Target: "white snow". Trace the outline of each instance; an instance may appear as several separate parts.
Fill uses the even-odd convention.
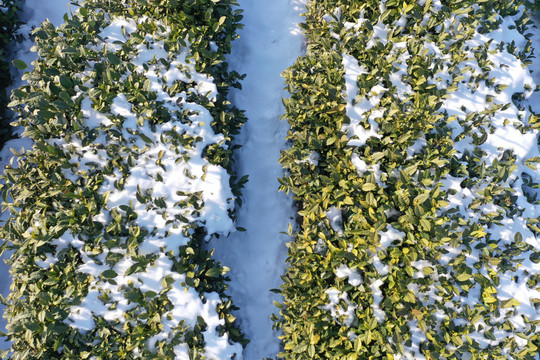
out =
[[[317,166],[320,158],[320,156],[317,152],[313,151],[314,152],[311,152],[307,159],[307,162],[311,165]]]
[[[367,46],[367,50],[373,47],[377,42],[381,42],[385,46],[387,42],[387,37],[388,33],[390,30],[382,20],[381,20],[374,26],[373,27],[373,32],[372,37],[369,42],[368,40]]]
[[[383,285],[383,280],[377,279],[369,285],[372,292],[373,302],[371,305],[375,317],[379,323],[383,322],[386,316],[384,311],[379,307],[383,299],[382,291],[380,290],[380,286]]]
[[[374,110],[368,118],[370,128],[366,129],[362,124],[365,114],[376,106],[380,100],[381,92],[384,88],[378,84],[371,90],[377,94],[368,100],[364,96],[360,102],[356,102],[356,97],[358,93],[358,77],[363,74],[367,74],[367,70],[358,65],[358,61],[351,55],[343,54],[343,65],[345,69],[345,82],[346,80],[345,95],[347,100],[346,113],[350,119],[350,123],[343,126],[343,131],[348,133],[349,138],[355,136],[357,137],[348,141],[350,146],[361,146],[365,145],[367,139],[371,137],[382,137],[378,132],[378,125],[374,120],[378,112]]]
[[[351,303],[346,292],[341,292],[334,288],[330,288],[325,291],[328,297],[328,304],[321,307],[323,309],[329,312],[333,320],[338,323],[342,323],[346,326],[351,326],[353,322],[356,318],[355,311],[357,309],[357,305]],[[340,303],[342,300],[346,305],[344,309]]]
[[[329,210],[325,213],[332,229],[339,235],[343,234],[343,224],[342,213],[340,209],[334,206],[333,206],[328,209]]]
[[[347,266],[343,264],[341,264],[336,270],[336,275],[338,278],[342,278],[347,277],[348,279],[349,284],[356,287],[360,285],[363,282],[362,277],[358,271],[354,269],[352,269]]]

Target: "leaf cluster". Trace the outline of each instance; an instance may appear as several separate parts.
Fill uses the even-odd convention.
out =
[[[35,141],[33,148],[18,155],[5,171],[5,185],[0,190],[4,207],[11,215],[2,228],[2,235],[13,254],[10,259],[13,287],[7,300],[8,338],[12,344],[11,351],[3,354],[10,359],[54,358],[59,359],[128,359],[137,351],[144,358],[168,359],[174,357],[174,347],[183,344],[189,348],[191,359],[205,359],[204,332],[208,328],[202,317],[194,326],[181,322],[166,340],[158,341],[153,351],[147,341],[160,333],[173,305],[167,294],[176,285],[195,289],[204,303],[206,293],[218,292],[221,300],[216,311],[225,324],[219,328],[220,336],[227,335],[231,342],[244,344],[248,342],[239,330],[231,313],[235,308],[225,292],[227,285],[226,269],[212,259],[212,253],[204,249],[207,230],[196,217],[205,206],[199,193],[184,193],[173,209],[167,209],[166,199],[152,195],[152,189],[138,189],[132,202],[113,207],[109,203],[110,192],[101,190],[111,181],[113,191],[123,191],[132,168],[146,160],[162,167],[163,173],[155,174],[155,182],[164,181],[163,150],[154,158],[147,154],[156,141],[177,156],[176,162],[189,162],[189,152],[201,139],[194,135],[197,125],[190,120],[198,114],[178,103],[174,111],[150,89],[150,80],[135,68],[133,61],[139,47],[161,41],[170,58],[153,60],[143,65],[147,69],[153,65],[161,75],[170,68],[172,59],[187,48],[197,71],[207,75],[218,85],[218,96],[212,99],[192,91],[193,83],[177,81],[169,87],[162,78],[163,90],[172,96],[189,93],[188,101],[208,111],[214,120],[211,127],[225,138],[220,149],[212,147],[205,152],[206,161],[224,167],[232,174],[233,140],[246,117],[227,101],[228,88],[239,85],[242,76],[228,70],[225,58],[239,26],[240,14],[232,8],[233,2],[215,2],[209,15],[195,19],[175,10],[182,4],[169,2],[121,2],[87,1],[57,29],[48,21],[34,31],[38,58],[32,71],[24,74],[25,85],[13,91],[10,106],[19,113],[17,124],[25,127],[24,135]],[[183,283],[170,277],[162,279],[162,292],[144,291],[136,284],[121,285],[119,291],[132,307],[124,313],[122,321],[93,316],[95,327],[88,332],[69,325],[70,311],[82,304],[90,289],[104,285],[117,286],[119,274],[116,265],[127,257],[134,262],[121,276],[142,274],[157,261],[158,253],[145,254],[139,247],[146,238],[158,236],[160,229],[141,227],[137,208],[140,204],[148,211],[160,212],[169,229],[182,228],[182,234],[190,243],[164,255],[174,263],[172,270],[186,277]],[[131,35],[124,31],[125,40],[108,46],[99,34],[117,15],[137,19],[137,29]],[[127,128],[124,117],[112,112],[113,100],[124,93],[137,119],[138,128]],[[111,311],[118,306],[108,286],[102,286],[99,298]],[[109,120],[97,126],[90,124],[83,110],[89,102],[94,112]],[[98,277],[79,270],[88,261],[107,268]],[[156,137],[156,128],[168,122],[178,123],[173,129]],[[245,180],[232,177],[231,184],[237,196]],[[206,12],[204,4],[192,3],[190,11]],[[60,245],[70,238],[75,239],[69,246]],[[88,162],[88,152],[98,160]],[[109,219],[105,222],[98,219],[104,214]],[[144,133],[144,128],[150,128],[153,133]],[[21,60],[14,65],[26,67]],[[186,21],[176,21],[184,15]]]
[[[283,152],[280,161],[286,172],[280,183],[281,190],[292,194],[297,203],[299,231],[290,233],[288,268],[279,291],[285,298],[274,318],[276,328],[282,331],[283,351],[278,357],[287,359],[392,359],[401,356],[423,356],[428,359],[534,358],[538,352],[537,321],[521,315],[527,325],[525,330],[517,331],[511,319],[519,305],[516,299],[499,300],[497,294],[502,274],[517,270],[526,257],[536,258],[537,250],[523,242],[521,233],[516,233],[513,242],[504,245],[489,230],[519,216],[523,210],[517,203],[517,190],[510,179],[517,168],[512,151],[499,151],[491,163],[486,161],[487,153],[482,146],[493,131],[493,119],[511,104],[494,104],[481,112],[465,111],[464,117],[450,116],[443,109],[445,99],[463,85],[474,91],[481,82],[500,92],[490,75],[493,65],[488,59],[489,43],[470,49],[466,44],[478,31],[487,32],[499,26],[493,14],[517,17],[520,1],[441,1],[441,8],[434,12],[432,1],[418,2],[388,0],[383,8],[379,1],[327,1],[311,1],[302,24],[308,45],[307,53],[283,74],[290,97],[284,100],[285,116],[291,127],[288,137],[290,147]],[[347,111],[343,59],[344,54],[353,56],[364,71],[357,78],[358,92],[352,102],[352,107],[366,99],[375,105],[353,121]],[[336,289],[351,300],[335,306],[340,310],[354,305],[354,318],[350,327],[343,317],[334,318],[324,307],[329,303],[327,289]],[[470,205],[462,207],[453,203],[457,191],[446,187],[450,178],[460,182],[460,189],[468,189],[474,198]],[[363,145],[352,145],[357,138],[347,130],[353,123],[367,130],[376,130],[380,137],[369,137]],[[336,274],[343,265],[358,272],[363,280],[357,287]],[[526,63],[530,53],[530,42],[521,48],[501,47]],[[521,33],[527,33],[529,21],[526,11],[516,21]],[[342,219],[338,225],[327,217],[331,208],[339,209]],[[374,38],[374,28],[383,25],[389,30],[385,39]],[[463,152],[456,151],[455,143],[470,138],[471,148]],[[471,58],[476,60],[481,71],[466,76]],[[403,66],[406,70],[398,79],[405,90],[399,90],[393,79]],[[487,204],[496,204],[498,210],[493,213],[482,209]],[[526,339],[527,346],[517,345],[516,336]],[[487,346],[476,340],[479,335],[492,343]],[[366,166],[360,172],[354,164],[359,160]],[[428,43],[439,48],[439,54],[429,50]],[[308,161],[312,153],[318,154],[318,162]],[[453,121],[458,121],[461,130],[455,134]],[[410,151],[420,140],[423,144],[419,150]],[[500,323],[493,320],[498,316],[505,318]],[[529,219],[532,230],[536,219]],[[494,335],[507,330],[506,336]],[[418,332],[425,339],[418,342]],[[416,354],[409,351],[417,345]],[[374,93],[376,85],[383,89]],[[361,26],[354,26],[362,18]]]
[[[9,123],[11,122],[10,117],[7,112],[8,97],[6,91],[7,87],[12,83],[10,66],[9,61],[9,46],[18,39],[16,31],[21,22],[18,17],[19,5],[19,0],[2,0],[0,3],[0,29],[3,29],[0,33],[0,120],[0,143],[3,145],[11,136],[11,132]]]

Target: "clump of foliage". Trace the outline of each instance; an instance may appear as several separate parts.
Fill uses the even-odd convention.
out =
[[[0,143],[2,144],[10,137],[11,133],[9,124],[10,120],[6,112],[8,100],[6,89],[11,83],[11,73],[7,50],[10,43],[16,39],[15,33],[17,28],[20,23],[18,16],[19,5],[19,0],[1,0],[0,3],[0,128]]]
[[[539,273],[534,272],[539,261],[537,218],[527,215],[527,209],[538,205],[533,193],[523,195],[523,173],[535,168],[535,158],[519,158],[511,149],[490,149],[487,143],[500,126],[538,138],[536,115],[522,118],[519,99],[524,93],[516,94],[508,104],[496,99],[510,84],[498,83],[493,55],[505,52],[527,65],[531,54],[530,35],[525,35],[523,45],[478,43],[471,40],[499,28],[506,17],[514,22],[511,28],[526,34],[530,23],[523,1],[370,1],[311,0],[302,25],[308,45],[307,53],[284,73],[290,98],[285,100],[285,117],[290,124],[290,148],[282,153],[281,162],[287,174],[280,180],[281,190],[292,193],[299,207],[299,231],[290,233],[287,269],[280,292],[285,298],[274,324],[282,333],[284,350],[277,357],[288,359],[535,359],[540,343],[538,336]],[[445,102],[457,91],[486,92],[485,109],[449,109]],[[526,285],[523,303],[505,293],[505,286],[512,287],[519,281]],[[505,224],[523,224],[510,234],[501,235]],[[516,121],[503,119],[508,109],[514,112]],[[353,67],[354,86],[347,83]],[[318,161],[309,160],[315,152]],[[355,94],[346,96],[356,86]]]
[[[244,179],[237,179],[233,171],[233,140],[245,120],[244,114],[227,101],[228,88],[240,86],[241,75],[228,69],[224,59],[240,25],[241,16],[234,0],[204,2],[88,0],[57,29],[48,21],[34,31],[38,59],[23,78],[28,84],[14,90],[10,106],[20,114],[17,124],[25,127],[24,135],[34,140],[34,147],[19,154],[5,172],[2,189],[3,207],[12,214],[2,229],[2,237],[13,252],[10,261],[13,283],[11,295],[5,300],[8,334],[13,347],[3,355],[10,359],[121,359],[138,358],[171,359],[183,352],[192,359],[202,359],[208,356],[205,346],[210,336],[227,339],[237,356],[247,341],[236,325],[232,301],[225,293],[227,286],[226,268],[217,263],[203,246],[208,237],[218,235],[208,229],[213,225],[200,220],[205,209],[203,192],[176,191],[180,200],[169,206],[170,199],[155,195],[154,189],[136,185],[129,202],[115,205],[110,198],[130,189],[130,177],[136,168],[161,169],[145,175],[156,184],[166,181],[170,163],[185,167],[185,179],[204,179],[209,166],[222,167],[230,175],[231,192],[238,198]],[[196,302],[213,308],[220,320],[220,326],[207,324],[201,315],[194,324],[184,321],[170,323],[176,315],[174,293],[179,288],[192,295]],[[112,42],[99,36],[115,19],[134,27],[131,32],[121,28],[122,39]],[[202,152],[203,175],[191,174],[189,163],[199,143],[210,142]],[[136,277],[147,278],[165,262],[166,276],[148,279],[157,282],[160,291],[144,290],[144,282]],[[164,223],[161,228],[144,225],[143,217],[157,213]],[[214,97],[200,89],[200,78],[213,81],[217,89]],[[106,315],[92,313],[84,319],[87,325],[77,323],[76,319],[83,316],[89,303]],[[141,60],[149,48],[167,54],[159,58]],[[130,114],[120,112],[117,108],[121,94],[130,108]],[[183,72],[180,80],[168,81],[164,75],[172,70]],[[173,247],[151,245],[150,240],[181,245]],[[212,122],[206,125],[198,119],[206,115]],[[218,142],[203,139],[213,132]],[[118,316],[113,314],[120,308],[128,309]],[[227,215],[234,219],[234,205]],[[16,61],[18,68],[25,68],[24,62]],[[156,74],[154,83],[149,75]]]

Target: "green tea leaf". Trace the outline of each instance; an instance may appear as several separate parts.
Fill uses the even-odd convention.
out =
[[[27,64],[23,61],[18,59],[14,59],[12,62],[12,63],[17,69],[22,70],[26,69],[27,68]]]

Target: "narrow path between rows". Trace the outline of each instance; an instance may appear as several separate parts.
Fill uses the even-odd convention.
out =
[[[249,180],[243,192],[244,203],[238,214],[238,225],[247,229],[246,233],[233,233],[228,239],[218,239],[209,245],[216,247],[216,257],[226,266],[231,268],[230,276],[232,280],[230,291],[234,302],[240,309],[237,313],[242,329],[251,341],[245,351],[244,360],[253,360],[275,356],[279,350],[279,341],[272,327],[271,315],[277,311],[272,302],[279,298],[268,290],[280,287],[285,265],[287,236],[279,233],[286,230],[294,214],[291,199],[277,190],[279,186],[277,178],[282,176],[282,170],[278,162],[280,150],[284,148],[288,125],[279,119],[283,113],[282,96],[285,96],[283,78],[279,75],[301,55],[304,40],[298,27],[305,5],[301,0],[240,0],[239,5],[244,11],[244,28],[240,33],[240,39],[234,42],[230,62],[231,68],[248,75],[243,82],[243,90],[233,92],[232,99],[234,105],[245,110],[248,120],[239,139],[243,147],[239,152],[237,162],[239,176],[249,175]]]

